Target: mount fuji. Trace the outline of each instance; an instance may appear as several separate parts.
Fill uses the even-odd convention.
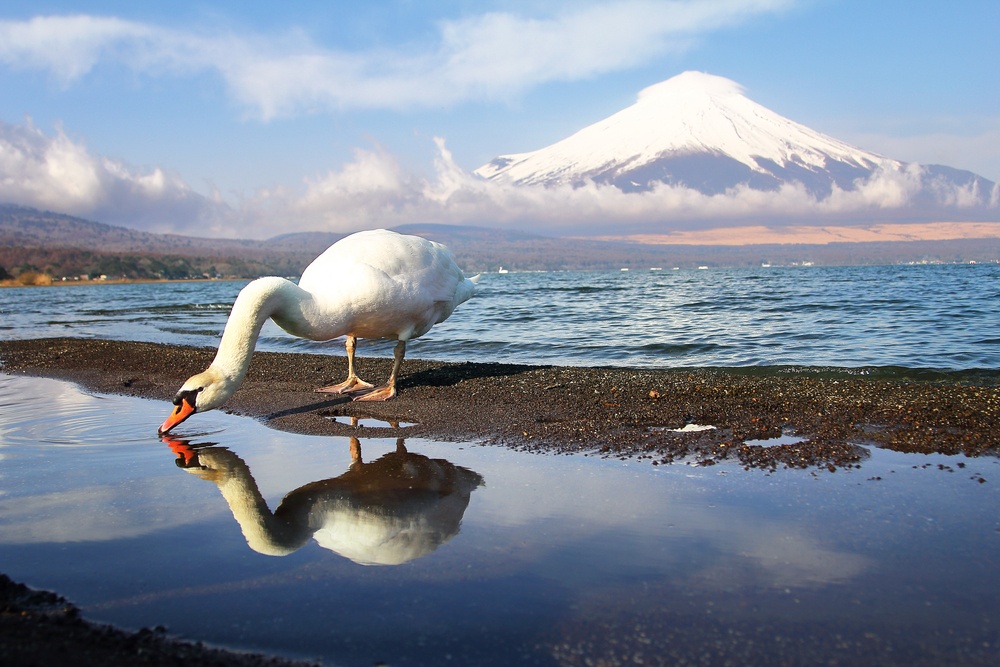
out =
[[[907,164],[848,144],[790,120],[748,99],[740,85],[726,78],[698,72],[686,72],[642,90],[636,103],[547,147],[528,153],[503,155],[475,170],[477,176],[500,183],[530,186],[580,186],[590,183],[613,186],[625,193],[645,192],[666,186],[686,188],[711,196],[741,189],[776,192],[786,185],[798,186],[820,202],[838,191],[854,191],[878,176],[904,175],[910,184],[905,202],[895,202],[920,217],[958,210],[963,218],[996,217],[1000,190],[995,183],[973,173],[944,166]]]

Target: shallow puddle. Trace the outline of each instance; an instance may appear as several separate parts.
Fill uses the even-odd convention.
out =
[[[783,433],[779,436],[770,438],[745,440],[744,444],[751,447],[754,446],[766,447],[773,446],[792,445],[804,442],[807,439],[790,433]]]
[[[417,425],[412,422],[391,422],[369,417],[363,417],[340,415],[330,417],[330,419],[338,423],[354,427],[381,428],[405,428]]]
[[[279,432],[219,411],[196,416],[169,439],[154,434],[169,405],[140,399],[86,394],[66,382],[0,375],[0,570],[30,585],[57,591],[82,607],[85,617],[134,629],[165,625],[171,634],[209,643],[348,665],[532,664],[536,665],[721,663],[748,664],[995,664],[1000,656],[1000,466],[997,459],[909,455],[875,449],[859,469],[750,471],[725,463],[707,468],[521,453],[503,448],[396,438],[324,438]]]

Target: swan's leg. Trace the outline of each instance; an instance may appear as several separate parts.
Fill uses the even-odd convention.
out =
[[[384,401],[393,398],[396,394],[395,386],[398,372],[403,360],[405,353],[406,341],[400,339],[396,345],[394,351],[394,362],[391,374],[386,384],[363,395],[356,397],[354,401]]]
[[[335,385],[319,388],[315,390],[316,392],[341,394],[367,390],[373,387],[371,384],[363,381],[356,375],[354,362],[356,347],[356,337],[352,336],[348,336],[346,342],[346,348],[348,360],[348,378],[343,382]]]
[[[356,436],[350,436],[350,451],[352,460],[351,467],[353,468],[362,464],[363,465],[361,447],[360,442]]]

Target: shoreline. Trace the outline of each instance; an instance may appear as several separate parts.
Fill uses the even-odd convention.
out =
[[[357,436],[358,429],[330,417],[364,417],[413,424],[404,428],[364,428],[369,437],[411,436],[502,445],[528,451],[577,452],[649,460],[653,465],[684,461],[707,465],[733,460],[747,468],[829,468],[860,465],[871,446],[913,453],[1000,455],[1000,372],[982,371],[973,383],[948,381],[945,374],[934,374],[934,379],[887,378],[820,372],[756,375],[744,369],[707,368],[650,370],[610,367],[567,367],[465,362],[461,363],[406,359],[401,370],[397,397],[384,403],[357,403],[344,396],[314,393],[314,388],[342,380],[346,373],[346,357],[298,353],[255,352],[245,381],[223,410],[256,419],[273,428],[311,435]],[[216,349],[97,339],[55,338],[0,341],[0,372],[44,376],[72,381],[95,392],[128,395],[164,401],[164,418],[176,390],[191,375],[209,366]],[[358,374],[376,383],[388,376],[392,359],[358,358]],[[782,435],[802,438],[795,444],[767,444]],[[712,430],[678,431],[689,424],[715,426]]]
[[[314,667],[319,663],[294,660],[250,652],[236,651],[172,637],[164,627],[144,628],[132,633],[109,625],[90,622],[81,617],[79,608],[56,593],[32,589],[0,573],[0,663],[9,667],[71,664],[81,667],[102,667],[120,664],[170,667],[182,665],[186,667]]]
[[[0,280],[0,288],[22,288],[72,286],[113,285],[176,283],[223,282],[229,282],[246,280],[248,281],[253,279],[232,277],[220,278],[165,279],[148,278],[139,278],[135,279],[125,278],[93,279],[82,280],[76,279],[59,279],[49,276],[51,280],[47,282],[24,284],[19,283],[16,278],[9,280]]]

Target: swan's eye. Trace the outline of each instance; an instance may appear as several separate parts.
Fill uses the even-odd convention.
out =
[[[195,406],[197,394],[203,391],[205,387],[201,387],[191,390],[184,390],[177,393],[172,403],[176,406],[180,406],[183,401],[187,401],[190,405]]]

